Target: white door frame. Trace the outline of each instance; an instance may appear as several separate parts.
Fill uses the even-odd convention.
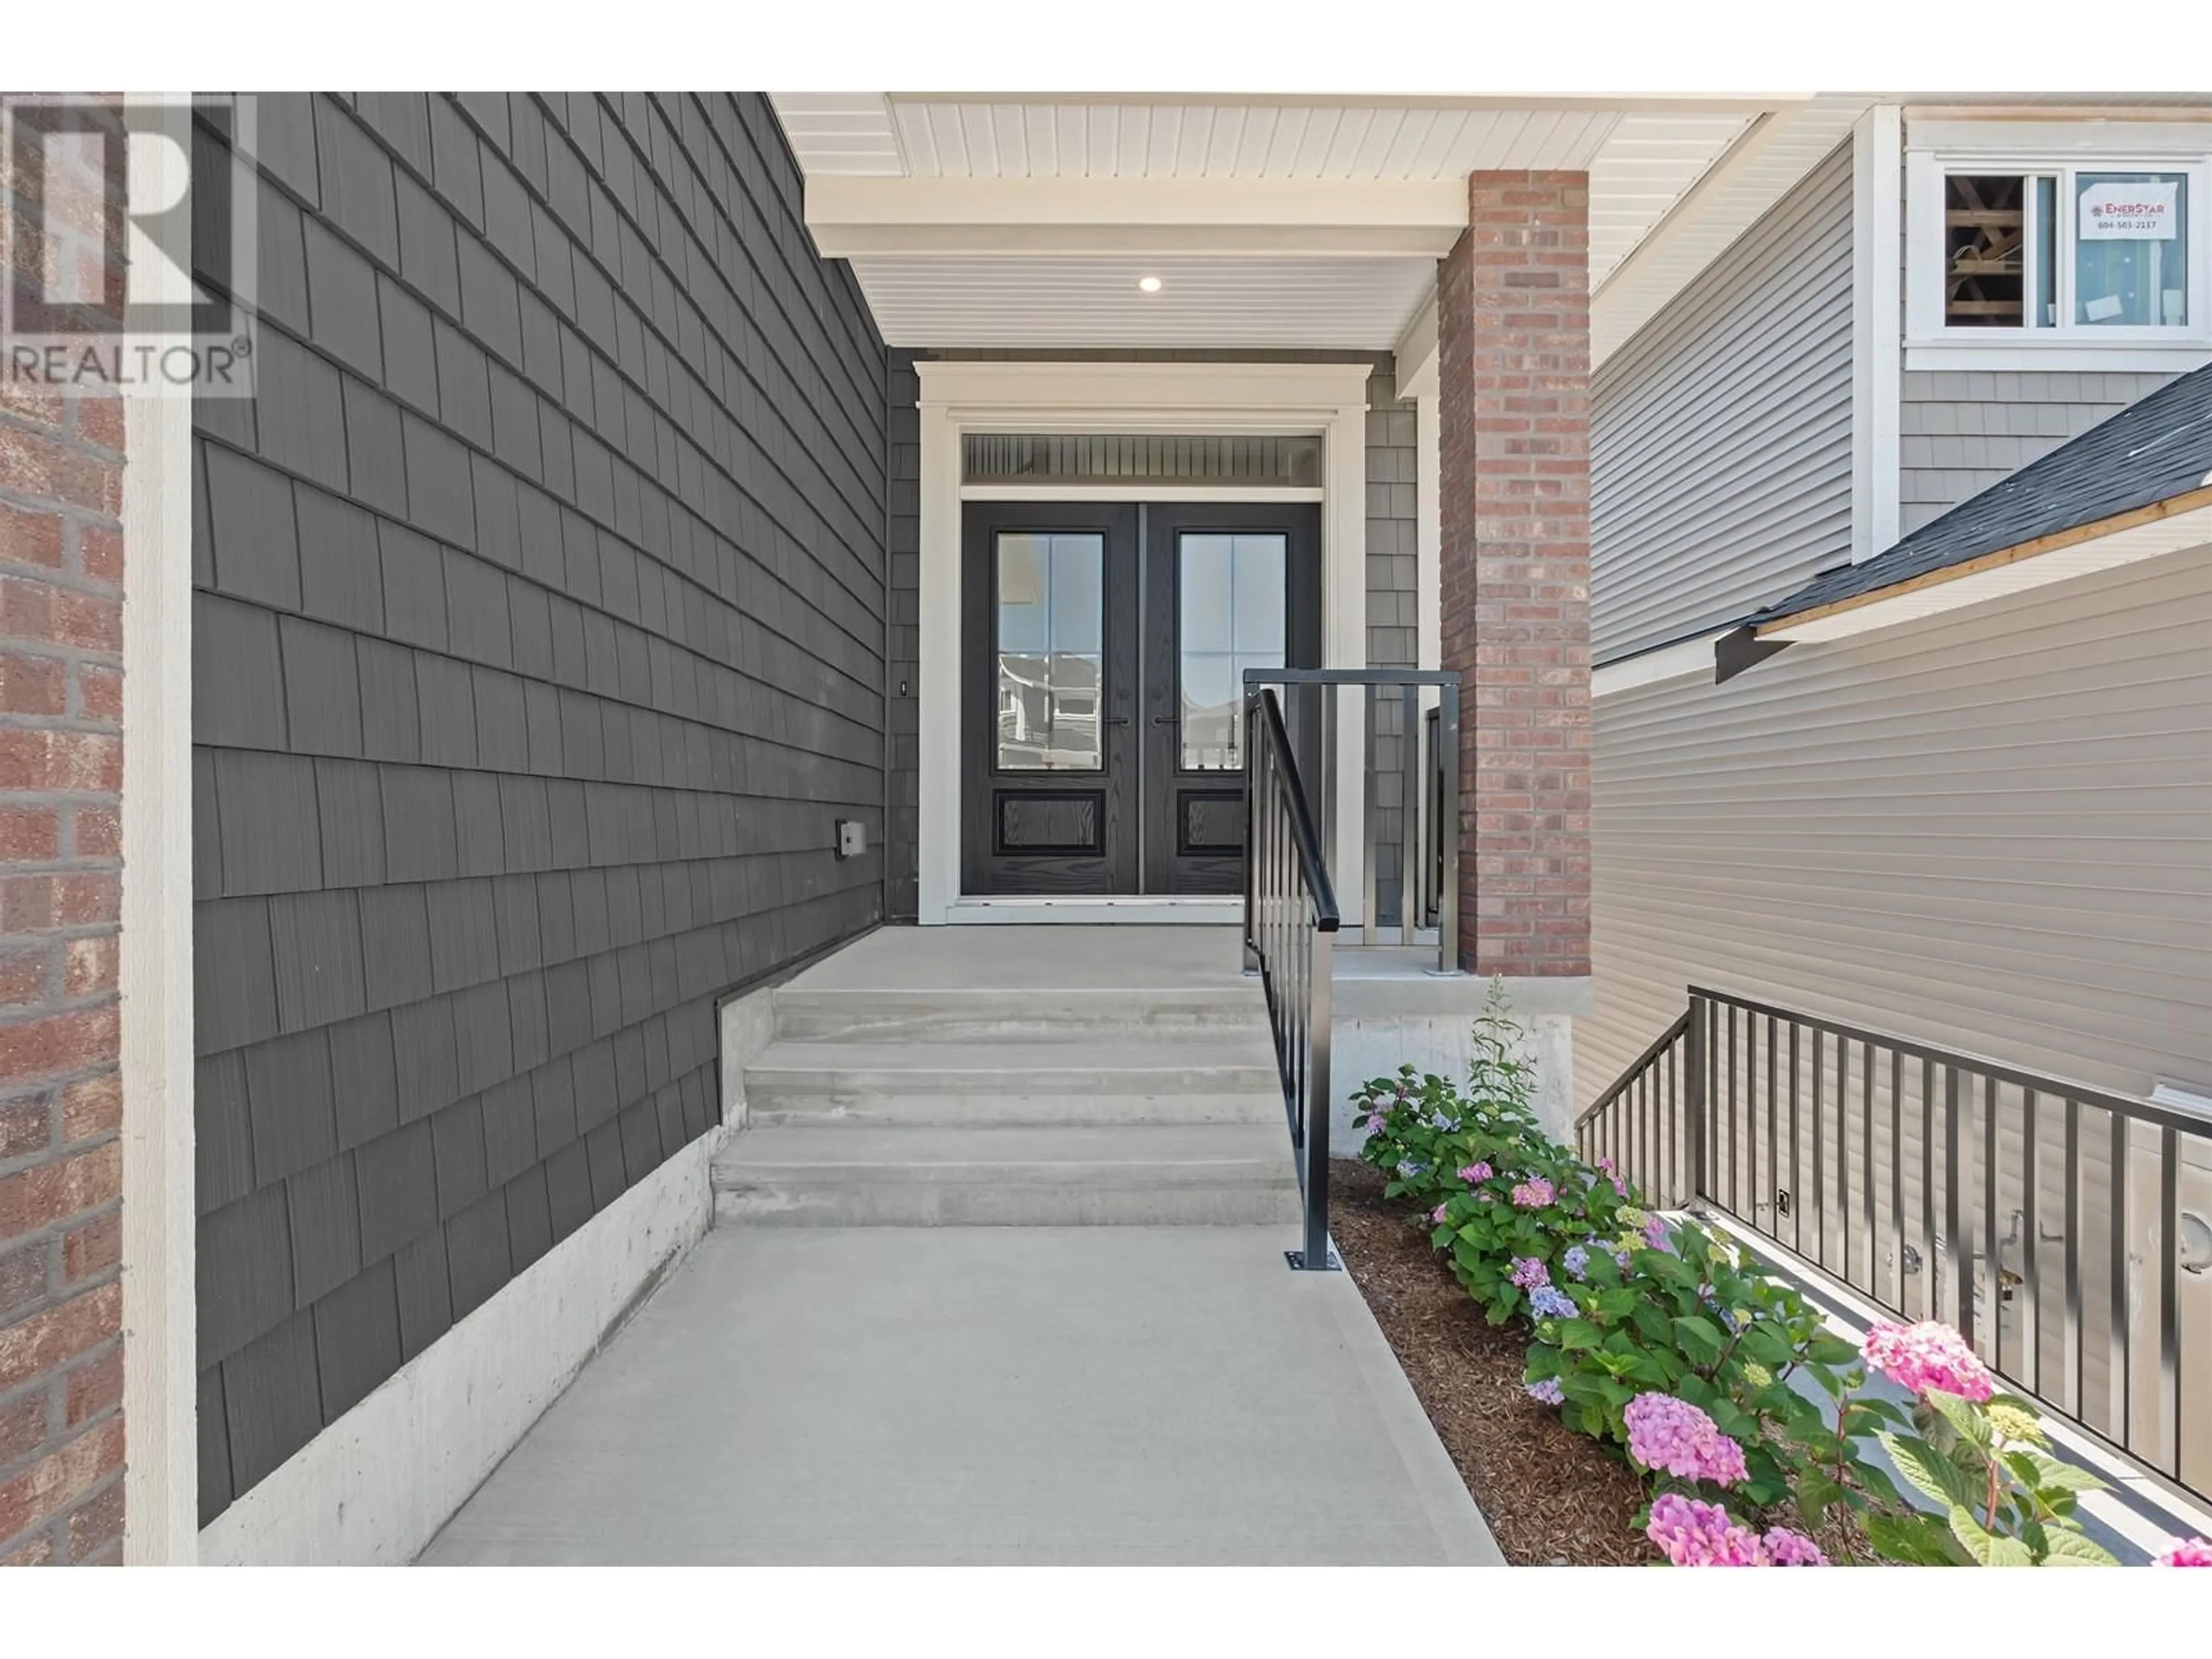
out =
[[[1368,363],[919,362],[918,921],[925,926],[984,918],[960,906],[962,441],[968,431],[1321,436],[1324,446],[1322,528],[1323,665],[1365,665],[1365,428]],[[1334,866],[1349,870],[1358,857],[1363,792],[1356,722],[1340,721]],[[1229,499],[1231,489],[1164,482],[1144,489],[1147,499]],[[1122,900],[1110,914],[1135,920],[1175,905],[1176,900]],[[1103,912],[1095,899],[1067,902],[1068,919],[1099,920]],[[1024,916],[1042,920],[1056,914],[1053,903],[1024,905]],[[1083,499],[1082,489],[1054,489],[1054,499]],[[1279,498],[1311,499],[1311,491],[1274,492]],[[1358,893],[1339,896],[1357,908]]]

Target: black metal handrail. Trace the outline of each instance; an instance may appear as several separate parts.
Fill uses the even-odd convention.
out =
[[[2183,1170],[2212,1170],[2212,1120],[1978,1055],[1703,988],[1691,988],[1686,1012],[1575,1121],[1575,1143],[1586,1158],[1607,1155],[1659,1205],[1710,1208],[1783,1248],[1821,1274],[1901,1316],[1952,1322],[1994,1370],[2057,1414],[2189,1491],[2212,1497],[2212,1395],[2186,1382],[2212,1359],[2212,1311],[2184,1312],[2182,1274],[2191,1276],[2190,1295],[2212,1301],[2212,1261],[2184,1261]]]
[[[1308,757],[1310,799],[1317,802],[1326,844],[1340,849],[1345,861],[1358,860],[1353,873],[1361,903],[1359,944],[1382,943],[1382,899],[1395,898],[1399,917],[1396,944],[1409,946],[1433,913],[1440,975],[1458,972],[1460,723],[1461,676],[1456,671],[1401,668],[1285,668],[1244,670],[1246,696],[1264,687],[1278,688],[1289,702],[1285,728],[1292,733],[1293,752]],[[1355,850],[1334,836],[1340,693],[1358,691],[1358,763],[1361,776],[1360,831]],[[1395,896],[1384,888],[1380,846],[1391,832],[1399,838]],[[1381,763],[1386,709],[1395,708],[1399,759],[1392,768]],[[1384,827],[1395,815],[1395,830]]]
[[[1334,1266],[1327,1237],[1333,953],[1340,919],[1324,854],[1274,690],[1262,688],[1247,694],[1243,717],[1248,855],[1245,861],[1245,944],[1261,975],[1302,1195],[1304,1247],[1289,1255],[1293,1267],[1321,1271]]]

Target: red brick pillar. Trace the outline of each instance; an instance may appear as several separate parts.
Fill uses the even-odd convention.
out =
[[[1438,291],[1442,665],[1462,674],[1460,955],[1463,968],[1487,976],[1582,976],[1589,974],[1589,313],[1587,174],[1565,172],[1478,172],[1469,178],[1469,228],[1440,266]]]
[[[120,1561],[123,1510],[120,1084],[118,1068],[122,709],[122,402],[112,396],[64,394],[0,376],[0,1565]]]

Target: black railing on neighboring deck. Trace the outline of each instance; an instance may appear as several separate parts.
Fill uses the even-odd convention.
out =
[[[1576,1146],[1587,1159],[1607,1155],[1659,1205],[1715,1210],[1894,1314],[1953,1323],[1992,1369],[2048,1408],[2200,1497],[2212,1490],[2212,1120],[1993,1060],[1694,987],[1685,1014],[1576,1121]]]
[[[1322,1271],[1334,1266],[1328,1243],[1328,1191],[1333,951],[1340,919],[1315,821],[1274,690],[1262,688],[1248,693],[1243,712],[1247,838],[1244,940],[1262,981],[1302,1192],[1304,1247],[1289,1255],[1293,1267]]]

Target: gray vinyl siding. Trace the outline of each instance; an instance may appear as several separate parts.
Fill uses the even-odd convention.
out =
[[[2160,387],[2173,377],[2165,374],[2048,372],[2015,373],[1912,371],[1902,375],[1899,452],[1900,533],[1907,534]]]
[[[2212,816],[2212,715],[2203,653],[2212,631],[2212,556],[2199,550],[1850,641],[1791,649],[1722,686],[1684,679],[1607,696],[1596,704],[1593,814],[1595,1017],[1577,1023],[1577,1092],[1589,1101],[1679,1012],[1692,981],[2137,1095],[2163,1077],[2212,1091],[2212,868],[2203,842]]]
[[[1368,617],[1367,665],[1413,668],[1418,665],[1417,404],[1396,400],[1395,368],[1379,366],[1368,385],[1366,543]],[[1383,699],[1378,706],[1375,744],[1378,768],[1378,820],[1376,859],[1378,925],[1397,926],[1405,834],[1401,746],[1401,708],[1393,700]]]
[[[1395,401],[1395,362],[1387,355],[1318,351],[1089,350],[1056,353],[962,349],[938,353],[892,351],[890,374],[890,770],[888,915],[909,919],[917,912],[918,706],[912,696],[918,672],[918,380],[912,366],[917,358],[978,361],[1366,361],[1371,362],[1366,431],[1367,659],[1370,666],[1412,666],[1417,662],[1418,593],[1415,492],[1415,404]],[[1395,895],[1402,833],[1395,778],[1389,778],[1376,853],[1381,890]],[[1397,714],[1389,709],[1382,717],[1383,763],[1395,768]],[[1383,919],[1395,925],[1395,897],[1388,900]]]
[[[879,920],[881,859],[835,860],[833,820],[858,817],[880,842],[884,787],[885,353],[848,271],[815,258],[800,217],[800,175],[760,95],[415,94],[264,97],[260,102],[262,318],[255,401],[196,404],[193,676],[200,1516],[210,1518],[575,1229],[718,1121],[716,1000]]]
[[[1848,142],[1814,171],[1597,370],[1592,386],[1593,653],[1601,664],[1731,619],[1850,555],[1851,499],[1852,166]]]

